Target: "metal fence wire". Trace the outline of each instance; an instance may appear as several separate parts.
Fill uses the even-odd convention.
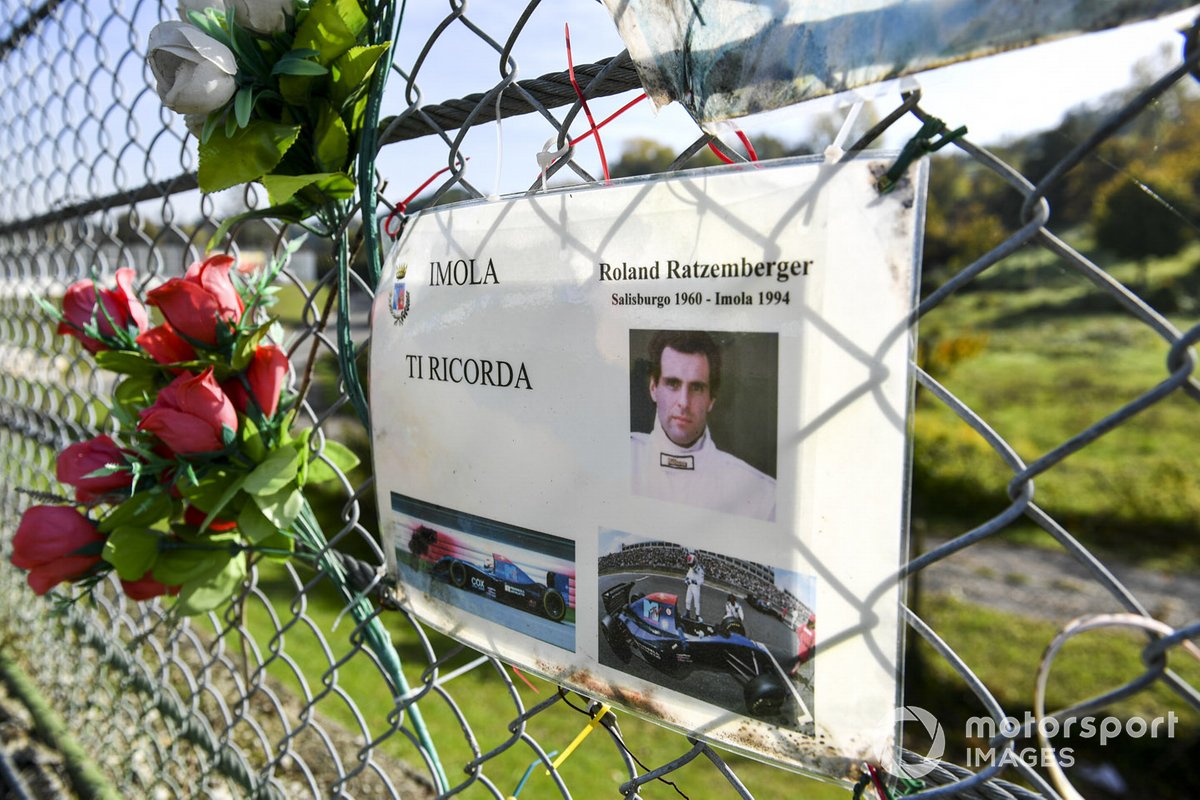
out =
[[[553,752],[566,746],[559,729],[584,726],[590,700],[525,676],[430,632],[392,602],[374,574],[384,561],[375,531],[372,478],[365,468],[344,476],[327,501],[326,533],[372,594],[402,654],[412,690],[398,697],[335,599],[328,580],[300,566],[255,566],[240,600],[223,612],[176,621],[156,602],[135,605],[112,586],[59,614],[31,595],[21,574],[7,563],[13,532],[32,491],[54,491],[54,455],[70,443],[108,430],[104,402],[114,377],[93,368],[78,346],[63,344],[37,304],[97,269],[105,277],[127,264],[148,284],[176,274],[197,257],[225,203],[254,206],[265,201],[251,189],[237,197],[201,198],[196,190],[194,145],[181,119],[160,106],[145,65],[147,31],[159,20],[175,17],[174,3],[143,0],[0,0],[0,378],[0,439],[3,491],[0,508],[0,630],[5,655],[33,680],[122,797],[417,797],[460,794],[473,797],[621,795],[625,797],[752,796],[748,774],[765,768],[625,716],[610,718],[586,746],[606,751],[585,776],[568,763],[544,776]],[[1025,248],[1040,248],[1089,281],[1162,339],[1167,364],[1161,380],[1029,463],[983,418],[925,371],[917,372],[920,387],[985,441],[1010,470],[1008,505],[998,516],[914,556],[905,569],[908,578],[1022,520],[1031,521],[1085,567],[1092,581],[1129,613],[1149,617],[1148,609],[1087,547],[1034,501],[1034,481],[1146,409],[1178,394],[1200,401],[1191,346],[1200,340],[1200,326],[1181,332],[1151,305],[1049,230],[1051,192],[1104,142],[1172,86],[1197,74],[1200,49],[1191,49],[1172,70],[1103,122],[1045,174],[1027,176],[964,137],[952,144],[964,157],[946,160],[938,169],[979,169],[1010,188],[1022,211],[1002,242],[923,294],[914,319],[935,319],[949,298]],[[507,30],[487,31],[464,0],[423,31],[406,21],[384,102],[383,155],[402,158],[409,147],[433,169],[451,167],[430,188],[437,200],[453,190],[468,198],[489,194],[489,180],[467,175],[468,140],[495,147],[497,119],[523,116],[560,147],[570,147],[569,129],[582,108],[565,70],[533,78],[521,72],[515,54],[531,16],[555,13],[531,0]],[[304,423],[339,441],[367,441],[336,381],[336,343],[326,299],[334,271],[298,258],[283,275],[301,302],[288,323],[287,347],[297,365],[316,353],[314,388],[303,405]],[[943,762],[926,777],[922,797],[1059,797],[1039,771],[1019,761],[973,770]],[[1200,708],[1200,695],[1166,666],[1167,655],[1200,632],[1195,624],[1147,639],[1144,673],[1115,695],[1158,682],[1175,691],[1181,703]],[[431,69],[447,69],[463,40],[494,53],[495,72],[456,76],[470,85],[462,97],[429,98],[420,90]],[[927,642],[978,699],[977,713],[1003,719],[1007,713],[969,664],[911,609],[905,612],[910,632]],[[641,90],[626,53],[574,69],[589,99]],[[849,150],[864,148],[901,119],[927,120],[919,92],[912,94]],[[350,305],[355,340],[364,344],[371,286],[356,278]],[[434,728],[439,762],[421,744],[407,713],[414,703],[442,723]],[[674,738],[674,756],[642,764],[639,743]],[[672,169],[711,143],[733,160],[744,158],[700,131]],[[567,157],[550,169],[594,181],[579,159]],[[384,187],[377,215],[384,217],[407,187]],[[258,232],[263,248],[277,244],[274,230]]]

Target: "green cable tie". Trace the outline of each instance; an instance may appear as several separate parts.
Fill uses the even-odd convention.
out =
[[[963,125],[948,133],[946,123],[935,117],[929,117],[916,134],[905,144],[893,165],[877,180],[876,187],[881,194],[885,194],[893,190],[909,166],[918,159],[934,152],[964,136],[967,132],[967,127]]]

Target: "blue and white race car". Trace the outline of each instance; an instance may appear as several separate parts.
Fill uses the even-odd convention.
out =
[[[772,717],[780,713],[789,694],[777,663],[765,646],[748,638],[742,621],[735,616],[727,617],[715,626],[678,614],[677,595],[659,592],[644,595],[631,593],[634,582],[622,582],[602,593],[605,614],[600,625],[611,651],[623,662],[628,663],[635,653],[653,667],[675,678],[684,679],[695,668],[725,673],[742,684],[745,705],[750,715],[758,717]]]
[[[511,560],[499,555],[494,555],[491,565],[480,566],[459,558],[448,556],[442,558],[433,566],[433,574],[461,589],[481,594],[492,599],[545,617],[553,621],[561,621],[566,615],[569,592],[569,576],[548,571],[545,585],[536,582]]]

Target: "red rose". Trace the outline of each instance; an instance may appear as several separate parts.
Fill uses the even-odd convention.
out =
[[[136,601],[141,601],[164,595],[177,595],[181,589],[180,585],[168,586],[154,579],[151,571],[147,571],[141,578],[135,581],[127,581],[123,579],[120,581],[122,588],[127,596]]]
[[[181,375],[160,391],[154,404],[140,412],[139,429],[153,433],[177,455],[218,451],[224,448],[222,433],[224,426],[237,432],[238,424],[235,409],[213,376],[213,368],[209,367],[200,376]]]
[[[235,260],[225,255],[215,255],[202,262],[196,262],[190,266],[184,278],[173,278],[147,294],[147,303],[159,308],[175,331],[191,339],[209,345],[217,344],[217,325],[219,321],[238,323],[244,310],[243,303],[228,274]]]
[[[132,285],[135,272],[130,268],[120,268],[115,273],[116,289],[101,289],[99,293],[105,313],[98,308],[96,291],[93,282],[87,279],[76,282],[67,289],[63,299],[63,320],[56,329],[59,334],[74,336],[79,339],[84,348],[93,353],[110,348],[106,341],[88,336],[83,333],[83,328],[94,321],[102,337],[112,337],[118,328],[125,331],[132,323],[140,333],[149,327],[148,315],[145,308],[137,298]]]
[[[194,348],[174,331],[168,323],[151,328],[138,336],[136,341],[158,364],[172,364],[194,360],[196,356]],[[186,370],[180,369],[173,369],[174,374],[182,374]]]
[[[265,418],[273,417],[278,409],[281,393],[287,380],[289,362],[285,352],[280,348],[273,345],[265,345],[257,348],[243,376],[250,389],[250,395],[248,395],[241,378],[236,377],[225,382],[223,387],[238,411],[246,414],[251,394]]]
[[[98,545],[105,543],[105,537],[99,533],[94,524],[73,508],[57,506],[33,506],[24,513],[13,540],[12,564],[28,571],[27,581],[36,594],[42,595],[61,582],[77,580],[85,576],[100,560]],[[79,554],[81,549],[92,547],[96,554]]]
[[[73,444],[60,453],[57,459],[56,476],[59,481],[74,486],[76,490],[76,501],[83,503],[90,502],[102,496],[129,488],[132,483],[132,473],[127,469],[97,477],[86,477],[91,473],[113,464],[126,465],[126,455],[109,436],[102,435],[89,440]]]
[[[236,261],[233,257],[218,253],[201,262],[194,262],[187,269],[184,280],[196,283],[210,292],[217,301],[224,319],[239,320],[244,310],[243,303],[229,276],[229,271]]]
[[[208,514],[197,507],[189,505],[185,510],[184,517],[184,521],[188,524],[199,528]],[[207,530],[218,532],[222,532],[232,530],[237,527],[237,522],[233,520],[224,519],[217,517],[210,524]]]

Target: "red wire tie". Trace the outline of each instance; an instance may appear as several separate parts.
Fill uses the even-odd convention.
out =
[[[869,763],[867,763],[867,767],[877,793],[880,800],[885,800],[888,796],[885,790],[875,767]]]
[[[595,122],[583,93],[576,79],[573,64],[572,50],[569,31],[569,24],[564,24],[565,32],[569,79],[580,101],[591,128],[591,132],[594,133],[601,163],[604,179],[606,183],[611,181],[606,158],[601,139],[598,133],[598,127]]]
[[[738,137],[745,147],[750,161],[757,162],[758,158],[751,142],[744,132],[739,129],[735,129]],[[727,156],[718,149],[713,141],[709,141],[708,148],[725,164],[731,164],[735,163],[732,159]]]
[[[441,175],[453,168],[448,166],[437,171],[426,180],[414,191],[392,209],[384,223],[384,232],[393,240],[399,233],[401,229],[392,230],[392,222],[397,219],[397,215],[402,215],[406,213],[407,206],[426,188]],[[469,161],[471,157],[466,157],[463,161]]]
[[[594,130],[589,130],[583,134],[568,142],[569,146],[573,147],[582,141],[594,135],[598,136],[597,131],[605,126],[643,100],[647,99],[649,96],[643,93],[627,103],[596,125]]]
[[[750,140],[744,132],[739,129],[735,129],[738,137],[745,147],[751,162],[757,162],[758,158],[755,150]]]
[[[574,146],[580,142],[596,134],[596,130],[604,127],[606,125],[641,101],[647,99],[649,96],[643,93],[629,102],[603,120],[597,125],[595,130],[591,130],[570,141],[570,145]]]
[[[536,693],[540,693],[540,690],[536,688],[516,666],[512,666],[511,669],[528,687]]]

